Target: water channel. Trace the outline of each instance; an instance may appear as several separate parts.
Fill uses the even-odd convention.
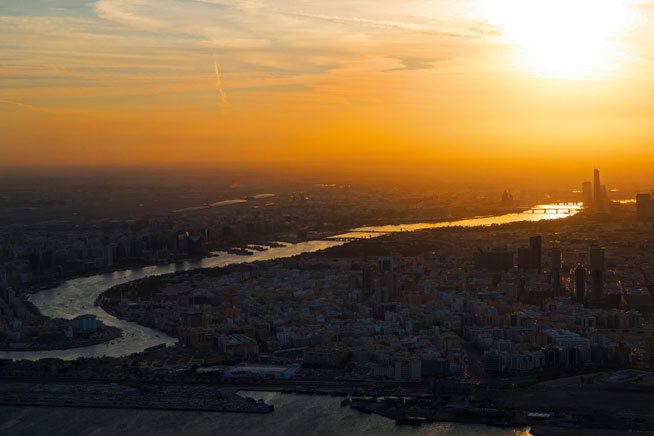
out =
[[[522,213],[513,213],[502,215],[441,222],[360,227],[325,240],[315,240],[293,244],[285,243],[284,247],[271,247],[264,251],[256,251],[250,256],[242,256],[219,252],[217,256],[206,257],[200,260],[180,262],[167,265],[157,265],[67,280],[59,286],[39,292],[31,296],[31,300],[44,316],[70,319],[82,314],[94,314],[105,324],[120,327],[123,331],[123,337],[106,343],[91,346],[61,350],[35,351],[0,351],[0,358],[37,360],[43,358],[58,358],[70,360],[80,357],[123,356],[138,352],[150,347],[164,343],[171,346],[177,340],[156,330],[131,322],[118,319],[93,304],[102,292],[116,285],[146,277],[202,268],[219,267],[239,263],[278,259],[321,250],[346,243],[351,239],[368,238],[398,232],[457,226],[471,227],[497,225],[523,221],[539,221],[545,219],[561,219],[575,214],[580,210],[580,205],[556,205],[540,205]]]

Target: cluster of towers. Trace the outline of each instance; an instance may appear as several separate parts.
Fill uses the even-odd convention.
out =
[[[594,169],[593,176],[593,182],[584,182],[582,186],[583,200],[584,206],[591,207],[596,210],[601,211],[606,210],[607,200],[607,194],[606,185],[600,184],[600,175],[598,169]]]
[[[570,289],[576,301],[581,304],[590,303],[601,303],[604,295],[605,252],[603,248],[593,245],[589,251],[589,268],[580,264],[573,268],[570,274]],[[479,249],[473,254],[474,268],[486,269],[496,271],[508,271],[515,267],[513,253],[508,250],[493,250],[487,251]],[[535,271],[539,274],[543,272],[542,236],[531,236],[529,240],[529,246],[518,248],[518,260],[517,265],[519,269]],[[558,297],[566,294],[566,287],[564,281],[562,251],[560,247],[553,247],[551,251],[551,296]],[[379,272],[386,271],[393,266],[388,267],[382,262],[383,258],[379,260]],[[591,288],[587,294],[586,285],[589,275]],[[519,296],[524,291],[524,281],[522,282],[522,290],[517,292]]]
[[[573,269],[571,276],[575,299],[580,305],[589,301],[598,302],[602,299],[604,289],[603,282],[603,276],[605,268],[605,250],[598,246],[591,246],[589,254],[590,265],[589,269],[580,264]],[[523,269],[535,269],[540,273],[542,269],[541,253],[542,249],[542,236],[532,236],[529,241],[529,247],[519,248],[518,253],[518,266]],[[551,252],[551,283],[553,296],[562,296],[564,292],[562,265],[562,250],[555,246]],[[590,292],[586,293],[586,285],[589,274],[591,287]]]
[[[604,249],[593,245],[590,250],[590,265],[591,287],[591,291],[589,295],[586,294],[586,281],[588,273],[584,266],[579,265],[573,270],[574,298],[578,304],[583,304],[587,302],[589,296],[595,301],[600,301],[603,294],[603,274],[605,267],[605,254]]]

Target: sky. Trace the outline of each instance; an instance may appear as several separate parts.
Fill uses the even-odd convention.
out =
[[[0,166],[151,164],[249,164],[263,166],[287,165],[291,168],[375,168],[386,171],[431,168],[442,171],[525,171],[600,166],[616,172],[637,171],[645,175],[654,164],[654,11],[654,0],[347,0],[315,1],[285,0],[1,0],[0,13]]]

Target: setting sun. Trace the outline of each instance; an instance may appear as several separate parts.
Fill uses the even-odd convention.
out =
[[[572,1],[560,0],[490,0],[488,4],[489,21],[498,26],[509,41],[519,47],[521,60],[526,68],[543,75],[567,78],[592,78],[605,73],[618,58],[636,58],[620,51],[611,37],[625,24],[627,18],[625,6],[620,0],[576,0]]]
[[[654,434],[654,25],[653,0],[0,0],[0,436],[96,435],[347,436],[356,435],[557,436]]]
[[[593,157],[593,163],[607,169],[626,168],[626,161],[648,173],[652,159],[652,48],[654,7],[641,0],[413,0],[394,2],[388,0],[332,1],[328,2],[277,0],[238,1],[226,0],[51,0],[32,7],[20,0],[3,0],[0,14],[0,129],[5,133],[0,150],[4,165],[182,164],[239,162],[244,165],[349,168],[356,171],[375,158],[375,169],[424,167],[427,173],[465,168],[475,176],[477,168],[537,167],[545,171],[560,171],[563,153],[571,159]]]

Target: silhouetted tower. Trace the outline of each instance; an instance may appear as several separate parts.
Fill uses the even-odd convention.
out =
[[[593,245],[590,249],[590,262],[591,278],[592,294],[594,299],[597,300],[601,299],[603,292],[603,272],[605,268],[605,254],[604,249]]]
[[[561,275],[562,253],[560,248],[553,248],[551,254],[551,265],[552,263],[551,271],[552,293],[554,297],[560,296],[562,283],[561,282]]]
[[[595,207],[599,207],[601,203],[601,190],[599,170],[598,169],[594,169],[593,188],[593,199]]]
[[[586,273],[585,269],[582,265],[578,265],[574,271],[574,281],[575,299],[578,304],[583,304],[585,297],[585,289]]]
[[[638,219],[643,220],[643,221],[647,219],[647,210],[649,205],[652,200],[650,194],[645,193],[645,194],[641,193],[636,195],[636,201],[637,207],[636,205],[637,215]]]
[[[508,191],[504,191],[504,193],[502,194],[501,205],[507,207],[512,206],[513,202],[513,197]]]
[[[538,273],[541,273],[542,264],[541,260],[542,252],[542,236],[534,236],[530,238],[530,248],[532,251],[534,257],[535,267],[538,271]]]

